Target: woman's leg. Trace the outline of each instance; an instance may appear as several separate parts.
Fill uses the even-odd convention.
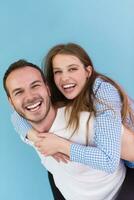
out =
[[[134,169],[130,168],[127,167],[127,171],[125,179],[118,195],[118,196],[116,200],[134,200]]]
[[[65,199],[59,190],[56,186],[54,182],[53,175],[49,172],[48,171],[48,176],[51,188],[54,198],[54,200],[65,200]]]

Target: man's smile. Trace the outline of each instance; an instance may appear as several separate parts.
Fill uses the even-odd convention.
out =
[[[38,108],[40,108],[42,104],[42,100],[38,100],[38,101],[31,103],[25,106],[25,110],[26,109],[29,111],[34,112],[38,110],[40,109]]]

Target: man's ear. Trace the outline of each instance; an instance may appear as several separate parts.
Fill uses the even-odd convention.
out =
[[[92,67],[90,65],[86,67],[87,75],[88,73],[88,78],[91,76],[92,72]]]
[[[8,97],[8,100],[11,105],[12,107],[13,105],[12,101],[10,97]]]
[[[48,92],[48,94],[51,98],[51,93],[48,85],[46,85],[47,90]]]

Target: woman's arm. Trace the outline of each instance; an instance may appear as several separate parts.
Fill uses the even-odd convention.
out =
[[[101,80],[102,79],[97,79],[95,83],[94,90],[96,90],[96,95],[97,101],[94,101],[94,105],[97,111],[94,124],[94,133],[95,131],[94,140],[94,147],[86,147],[80,146],[73,144],[71,146],[71,157],[70,155],[71,160],[78,162],[80,162],[84,164],[89,165],[96,169],[105,171],[109,173],[113,173],[117,168],[119,164],[120,159],[121,137],[121,129],[122,125],[121,112],[121,103],[120,96],[116,88],[109,83]]]
[[[52,155],[58,152],[64,153],[65,154],[69,156],[70,156],[70,147],[72,143],[71,141],[65,139],[55,135],[55,134],[48,133],[42,134],[44,135],[40,134],[41,138],[42,136],[45,137],[41,140],[37,140],[35,141],[35,145],[37,146],[39,151],[46,156]],[[125,127],[123,127],[123,132],[121,140],[121,157],[123,160],[127,160],[131,162],[134,162],[134,132],[131,131]],[[31,137],[30,134],[34,134],[30,132],[29,137]]]
[[[58,153],[62,153],[67,156],[69,157],[70,155],[70,146],[72,143],[72,142],[68,140],[58,136],[52,133],[42,133],[40,134],[41,138],[43,136],[44,138],[40,141],[35,142],[35,146],[37,147],[40,152],[46,156],[50,156],[55,154]]]
[[[118,166],[120,159],[121,136],[121,129],[122,125],[121,118],[121,103],[119,94],[115,87],[114,87],[110,84],[105,82],[101,82],[101,85],[98,90],[96,96],[99,101],[95,104],[97,112],[97,115],[95,119],[94,132],[95,130],[94,142],[94,146],[85,146],[77,144],[74,143],[70,144],[70,159],[73,161],[85,164],[90,166],[96,169],[108,172],[109,173],[113,173],[116,169]],[[52,137],[51,139],[48,143],[49,145],[46,144],[44,148],[49,148],[51,141],[52,143]],[[103,104],[100,102],[102,101],[106,102]],[[107,104],[111,104],[108,107]],[[63,148],[60,150],[63,151]],[[100,85],[100,80],[99,83]],[[49,137],[47,140],[48,141]],[[65,147],[64,150],[65,152]]]
[[[40,141],[41,142],[45,136],[45,133],[39,133],[35,130],[32,127],[28,122],[28,121],[23,118],[22,118],[15,110],[11,116],[11,120],[14,127],[16,131],[19,135],[23,141],[24,142],[28,144],[31,144],[32,141],[32,144],[36,144],[35,143]],[[65,163],[67,163],[69,159],[69,157],[63,154],[59,153],[55,153],[55,156],[54,154],[52,155],[54,159],[58,161],[58,162],[61,161]]]
[[[124,131],[123,137],[121,137],[122,124],[121,113],[121,104],[120,97],[117,90],[110,84],[106,82],[102,82],[99,88],[97,93],[97,97],[100,101],[104,101],[106,103],[104,104],[97,102],[95,106],[98,113],[95,122],[95,145],[97,146],[93,147],[86,146],[71,143],[67,140],[63,140],[63,138],[58,140],[58,136],[47,135],[47,139],[43,139],[45,140],[36,144],[40,146],[40,151],[46,155],[51,155],[55,152],[61,152],[69,156],[71,159],[73,161],[85,164],[91,166],[96,169],[102,170],[108,172],[113,172],[117,167],[120,160],[120,155],[124,159],[131,161],[133,161],[134,155],[134,135],[129,134],[129,130]],[[134,164],[129,162],[125,163],[130,167],[134,167]],[[105,105],[110,104],[111,109]],[[98,80],[98,84],[96,87],[97,89],[100,82]],[[122,148],[121,145],[121,140],[123,140],[122,143]],[[119,154],[121,150],[121,155]]]

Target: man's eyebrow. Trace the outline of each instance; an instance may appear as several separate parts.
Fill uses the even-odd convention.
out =
[[[32,85],[38,83],[42,83],[42,81],[38,80],[34,81],[29,85]]]
[[[12,92],[13,95],[16,91],[17,92],[23,90],[22,88],[15,88]]]
[[[15,88],[12,92],[13,95],[16,91],[17,92],[23,90],[23,88]],[[39,80],[35,80],[37,81],[33,81],[30,85],[33,85],[37,83],[43,83]]]

